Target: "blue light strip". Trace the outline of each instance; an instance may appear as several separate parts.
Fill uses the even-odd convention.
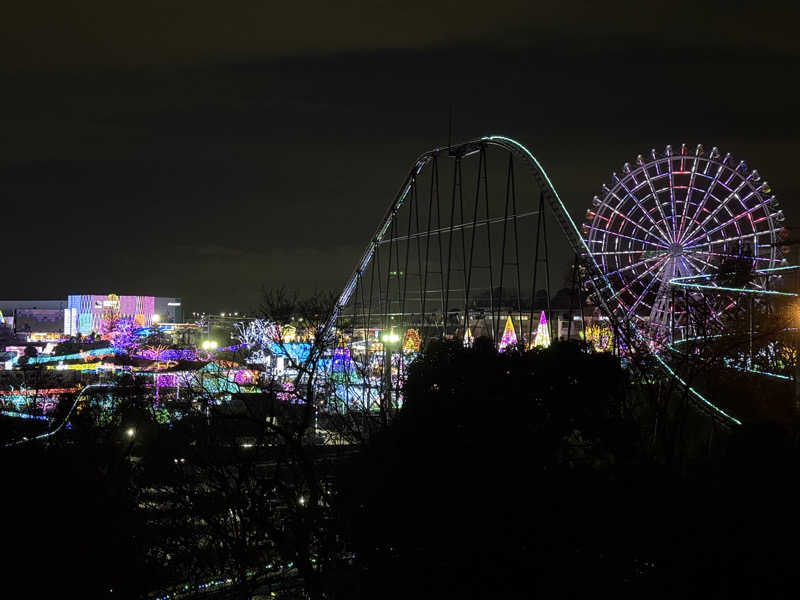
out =
[[[99,383],[97,384],[90,384],[83,388],[77,395],[73,404],[64,418],[55,429],[31,438],[24,437],[19,440],[5,444],[5,447],[9,447],[23,444],[24,443],[37,440],[45,439],[58,433],[68,422],[78,403],[88,390],[99,388],[112,388],[116,386],[113,384]]]
[[[752,373],[765,376],[772,377],[783,380],[794,381],[793,377],[746,367],[740,367],[736,365],[732,365],[728,362],[727,367],[739,371]],[[666,345],[667,348],[675,352],[680,352],[675,346],[688,342],[699,340],[717,339],[724,337],[730,337],[731,334],[717,334],[709,336],[699,336],[682,339]],[[796,328],[788,328],[781,331],[796,331]],[[794,266],[790,268],[799,268]]]
[[[124,353],[124,350],[111,347],[102,348],[87,350],[80,353],[76,353],[72,354],[55,356],[40,356],[28,358],[27,365],[42,364],[73,360],[80,360],[84,359],[88,356],[97,357],[95,356],[116,355]]]
[[[695,283],[694,281],[700,279],[707,280],[718,275],[714,274],[700,274],[686,277],[677,277],[669,280],[669,284],[678,287],[714,290],[745,294],[764,295],[772,295],[788,297],[797,297],[798,293],[769,290],[754,288],[737,288],[707,284]],[[778,271],[797,270],[800,266],[796,265],[790,265],[763,269],[757,269],[756,273],[767,275],[773,272]]]

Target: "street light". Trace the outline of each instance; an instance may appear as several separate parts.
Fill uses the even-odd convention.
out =
[[[398,343],[400,338],[392,329],[389,333],[384,333],[381,339],[384,344],[384,391],[381,410],[383,421],[386,422],[391,406],[392,372],[392,346]]]
[[[392,332],[389,333],[382,336],[382,341],[389,344],[393,344],[398,342],[400,338],[399,337],[396,333]]]
[[[132,438],[134,437],[135,433],[135,429],[131,427],[126,430],[126,433],[127,437]]]
[[[208,351],[216,350],[217,348],[217,342],[212,340],[206,340],[202,342],[202,349]]]

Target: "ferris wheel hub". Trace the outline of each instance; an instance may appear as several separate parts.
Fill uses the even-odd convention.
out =
[[[673,257],[678,257],[684,255],[684,248],[682,244],[678,243],[672,243],[669,248],[669,254]]]

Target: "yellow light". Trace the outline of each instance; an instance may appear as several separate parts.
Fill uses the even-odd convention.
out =
[[[135,434],[135,429],[133,428],[128,428],[126,432],[127,436],[130,438],[132,438]]]
[[[212,340],[206,340],[202,342],[202,348],[207,351],[211,350],[215,350],[217,347],[217,342],[216,342]]]
[[[152,322],[155,323],[156,323],[160,322],[161,318],[159,314],[153,314],[152,317]]]

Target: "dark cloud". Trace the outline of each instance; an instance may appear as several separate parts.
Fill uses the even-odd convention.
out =
[[[44,14],[36,32],[23,25],[10,39],[17,53],[2,52],[7,69],[0,106],[0,196],[4,221],[4,296],[57,297],[78,289],[184,296],[188,308],[245,310],[256,302],[260,284],[340,288],[414,157],[446,140],[448,105],[454,106],[456,139],[503,132],[528,144],[544,163],[572,212],[579,215],[613,170],[654,146],[705,143],[744,158],[770,180],[791,220],[797,221],[795,159],[799,135],[797,41],[785,25],[794,14],[772,2],[758,9],[654,2],[621,12],[590,3],[572,3],[569,11],[518,4],[494,4],[483,20],[467,4],[405,3],[402,12],[387,4],[365,9],[354,4],[242,9],[198,6],[191,14],[143,4],[124,16],[90,2]],[[13,11],[32,11],[21,3]]]
[[[3,64],[10,68],[33,69],[60,67],[169,65],[265,59],[380,49],[444,47],[478,40],[525,45],[532,39],[550,41],[557,39],[576,47],[586,35],[610,38],[634,34],[668,45],[701,41],[708,44],[798,51],[797,37],[786,21],[796,17],[794,3],[769,1],[754,4],[717,1],[656,0],[645,3],[579,0],[568,3],[504,0],[490,3],[446,0],[434,3],[422,0],[355,2],[312,1],[291,3],[255,2],[249,0],[173,2],[142,1],[126,5],[93,0],[71,3],[52,0],[13,3],[5,8],[0,48]]]

